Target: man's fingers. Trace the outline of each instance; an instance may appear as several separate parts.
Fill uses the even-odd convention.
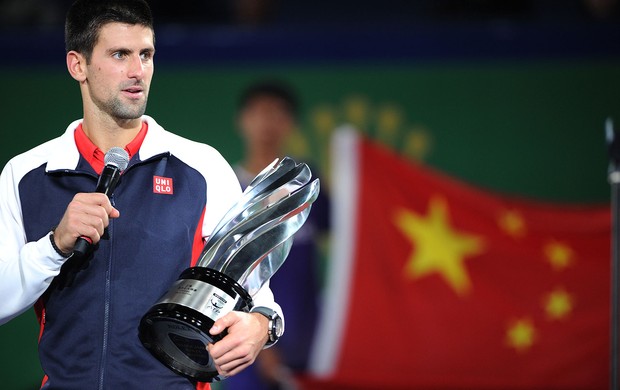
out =
[[[103,233],[105,228],[109,225],[109,216],[104,207],[99,205],[85,204],[77,202],[72,202],[67,210],[68,228],[72,231],[74,238],[81,236],[88,236],[96,242]]]
[[[120,211],[115,208],[112,208],[111,212],[108,214],[110,218],[116,218],[120,217]]]
[[[266,325],[261,322],[264,317],[260,314],[256,313],[249,313],[233,311],[227,314],[215,322],[210,331],[213,335],[218,334],[227,328],[228,332],[227,335],[217,342],[208,345],[209,352],[220,374],[228,376],[234,375],[253,363],[259,353],[263,348],[267,335]]]
[[[208,332],[212,335],[217,335],[224,331],[227,327],[228,328],[234,324],[239,321],[237,314],[233,311],[220,318],[216,320],[214,324]]]
[[[60,222],[55,231],[55,238],[57,246],[64,252],[72,252],[77,237],[88,237],[93,243],[97,243],[100,239],[109,223],[109,218],[116,218],[121,215],[118,210],[111,205],[110,201],[106,195],[99,193],[80,193],[75,195],[73,199],[69,204]]]
[[[224,376],[229,377],[235,375],[252,364],[254,360],[244,359],[238,359],[220,366],[216,364],[219,373]]]
[[[209,344],[209,351],[220,374],[227,376],[231,376],[236,374],[254,362],[255,358],[250,352],[242,347],[227,351],[222,355],[216,358],[212,350],[213,344]]]
[[[109,216],[113,218],[117,217],[121,214],[118,210],[113,207],[107,195],[100,193],[79,193],[74,197],[73,202],[77,202],[82,205],[87,206],[98,206],[103,208],[103,213],[106,217]]]

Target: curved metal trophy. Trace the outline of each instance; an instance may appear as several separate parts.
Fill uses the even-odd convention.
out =
[[[212,337],[208,331],[216,320],[231,311],[248,311],[253,307],[252,297],[279,268],[285,260],[291,247],[294,233],[303,225],[319,192],[319,179],[310,182],[311,172],[306,164],[297,164],[287,156],[281,162],[275,161],[258,175],[245,190],[240,199],[223,217],[206,243],[196,266],[185,270],[167,292],[142,318],[139,328],[139,337],[145,347],[156,357],[175,372],[198,381],[207,382],[221,379],[206,348],[207,344],[219,341],[226,333]]]

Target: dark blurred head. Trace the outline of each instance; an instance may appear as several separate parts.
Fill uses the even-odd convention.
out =
[[[273,80],[275,81],[265,81],[256,83],[251,85],[244,90],[239,101],[239,111],[242,111],[250,105],[256,100],[266,98],[277,100],[288,113],[291,117],[296,118],[298,114],[299,104],[295,93],[291,87],[282,81]]]
[[[85,56],[86,60],[90,61],[91,55],[96,43],[101,29],[104,25],[114,22],[135,25],[142,25],[153,30],[153,20],[149,5],[143,0],[78,0],[73,3],[67,14],[65,26],[65,41],[66,51],[76,51]]]
[[[292,89],[284,83],[279,81],[268,81],[254,84],[248,87],[242,94],[239,101],[239,120],[238,125],[245,141],[251,148],[276,149],[282,146],[286,139],[295,129],[298,112],[298,101]]]

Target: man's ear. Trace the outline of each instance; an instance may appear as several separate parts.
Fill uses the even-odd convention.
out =
[[[73,78],[79,82],[82,82],[86,80],[86,58],[81,54],[75,51],[69,51],[66,57],[67,67],[70,74]]]

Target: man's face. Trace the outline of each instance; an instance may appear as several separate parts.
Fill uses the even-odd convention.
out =
[[[295,125],[294,119],[281,99],[267,95],[254,97],[240,113],[240,125],[243,137],[249,142],[257,146],[277,146],[281,145],[293,130]]]
[[[108,23],[101,28],[99,36],[91,56],[90,63],[86,65],[86,78],[89,96],[95,107],[91,108],[116,119],[136,119],[143,115],[146,109],[148,93],[154,70],[153,61],[154,49],[153,32],[150,28],[140,25],[131,25],[119,23]]]

